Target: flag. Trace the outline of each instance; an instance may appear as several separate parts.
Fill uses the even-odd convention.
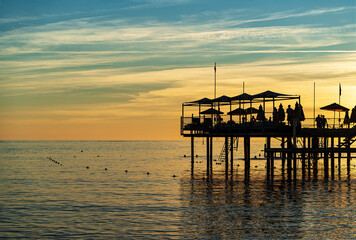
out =
[[[339,96],[341,96],[341,84],[339,84]]]

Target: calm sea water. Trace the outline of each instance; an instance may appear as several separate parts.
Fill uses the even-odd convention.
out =
[[[254,160],[251,164],[251,181],[243,182],[243,161],[235,161],[235,173],[226,180],[223,173],[224,165],[214,164],[214,173],[212,181],[208,182],[204,179],[205,173],[205,147],[202,140],[197,140],[196,152],[195,175],[191,176],[189,159],[190,149],[190,141],[0,141],[0,238],[28,238],[61,239],[74,238],[97,239],[217,239],[262,238],[351,239],[356,237],[356,167],[353,159],[350,175],[346,173],[344,163],[340,166],[341,174],[336,170],[334,180],[323,178],[322,164],[317,182],[299,179],[288,183],[283,180],[278,160],[276,163],[276,175],[273,183],[266,181],[265,162]],[[255,141],[252,147],[252,156],[262,154],[263,142]],[[221,150],[222,142],[215,142],[215,159]],[[237,153],[237,157],[241,157],[243,153]]]

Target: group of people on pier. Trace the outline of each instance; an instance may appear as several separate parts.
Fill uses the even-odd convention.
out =
[[[317,128],[325,128],[327,125],[327,121],[324,115],[318,115],[315,120],[316,122]]]

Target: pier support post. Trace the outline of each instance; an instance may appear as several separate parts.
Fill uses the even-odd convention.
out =
[[[328,179],[328,153],[329,152],[325,151],[324,154],[324,171],[325,179]],[[328,148],[328,143],[327,139],[328,141],[327,137],[324,137],[324,149],[326,150]]]
[[[210,139],[208,136],[206,139],[207,155],[207,160],[206,158],[207,162],[207,177],[209,177],[210,173]]]
[[[191,173],[193,176],[194,172],[194,138],[192,135],[191,140]]]
[[[334,173],[335,169],[334,154],[335,156],[334,147],[334,137],[331,137],[330,146],[332,150],[330,153],[331,157],[330,155],[331,161],[331,179],[334,180]]]
[[[230,152],[231,150],[230,155],[231,153],[230,160],[230,167],[231,175],[233,175],[233,148],[234,140],[232,136],[230,139]]]
[[[295,152],[292,154],[293,158],[293,177],[296,182],[297,176],[297,152]],[[293,137],[293,144],[292,148],[295,149],[297,148],[297,138],[295,137]]]
[[[250,137],[244,137],[244,151],[245,167],[245,180],[247,180],[249,179],[250,169]]]
[[[227,179],[228,175],[229,161],[228,156],[229,155],[228,152],[229,144],[228,137],[225,137],[225,175]]]
[[[284,173],[285,166],[285,162],[286,156],[285,152],[282,152],[281,154],[282,166],[282,170]],[[285,149],[285,139],[286,138],[282,137],[282,141],[281,145],[282,149]]]
[[[341,146],[341,137],[338,137],[338,150],[339,148],[338,157],[338,169],[339,179],[341,176],[341,150],[340,152]]]
[[[350,173],[350,165],[351,159],[350,144],[350,140],[348,137],[346,145],[347,147],[347,172],[349,176]]]
[[[212,165],[213,159],[213,137],[210,137],[210,164],[209,162],[210,168],[210,174],[212,177],[213,169]]]
[[[267,169],[267,178],[269,179],[271,172],[271,153],[269,151],[271,147],[270,145],[271,143],[271,139],[272,138],[268,137],[266,139],[266,145],[265,150],[268,150],[266,151],[267,163],[266,165]]]
[[[303,156],[301,156],[302,160],[302,179],[305,180],[305,172],[306,164],[305,162],[306,158],[305,160],[306,151],[305,153],[306,147],[306,139],[307,138],[303,137],[303,151],[301,155]]]
[[[317,180],[318,176],[318,154],[319,142],[319,138],[317,137],[313,137],[312,140],[312,149],[314,150],[313,155],[313,179],[316,180]]]
[[[288,152],[287,155],[287,178],[288,182],[290,182],[292,178],[291,173],[292,175],[291,171],[292,167],[292,152]],[[287,139],[287,149],[290,150],[291,150],[292,146],[291,139],[289,136]]]
[[[311,137],[308,137],[308,179],[310,179],[311,175],[311,150],[310,152],[311,148]]]

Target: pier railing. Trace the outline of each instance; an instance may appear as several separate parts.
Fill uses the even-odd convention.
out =
[[[343,121],[345,119],[340,119],[340,122],[338,118],[324,118],[326,119],[326,123],[325,126],[319,126],[318,128],[318,125],[315,119],[313,118],[307,118],[301,123],[303,128],[316,128],[335,129],[343,129],[350,128],[354,126],[354,123],[348,124],[344,124]]]
[[[215,132],[225,132],[229,129],[244,128],[254,128],[252,127],[260,128],[271,127],[276,126],[276,127],[284,125],[284,126],[288,126],[288,121],[280,122],[274,122],[267,119],[263,122],[264,121],[256,121],[251,119],[251,117],[239,116],[233,116],[231,121],[230,115],[215,115],[212,117],[208,117],[201,115],[202,116],[181,117],[181,134],[201,134]],[[337,129],[344,129],[351,128],[356,124],[343,124],[343,118],[339,123],[338,119],[330,118],[326,118],[326,122],[325,126],[318,126],[314,118],[307,118],[299,124],[304,128],[314,128]]]

